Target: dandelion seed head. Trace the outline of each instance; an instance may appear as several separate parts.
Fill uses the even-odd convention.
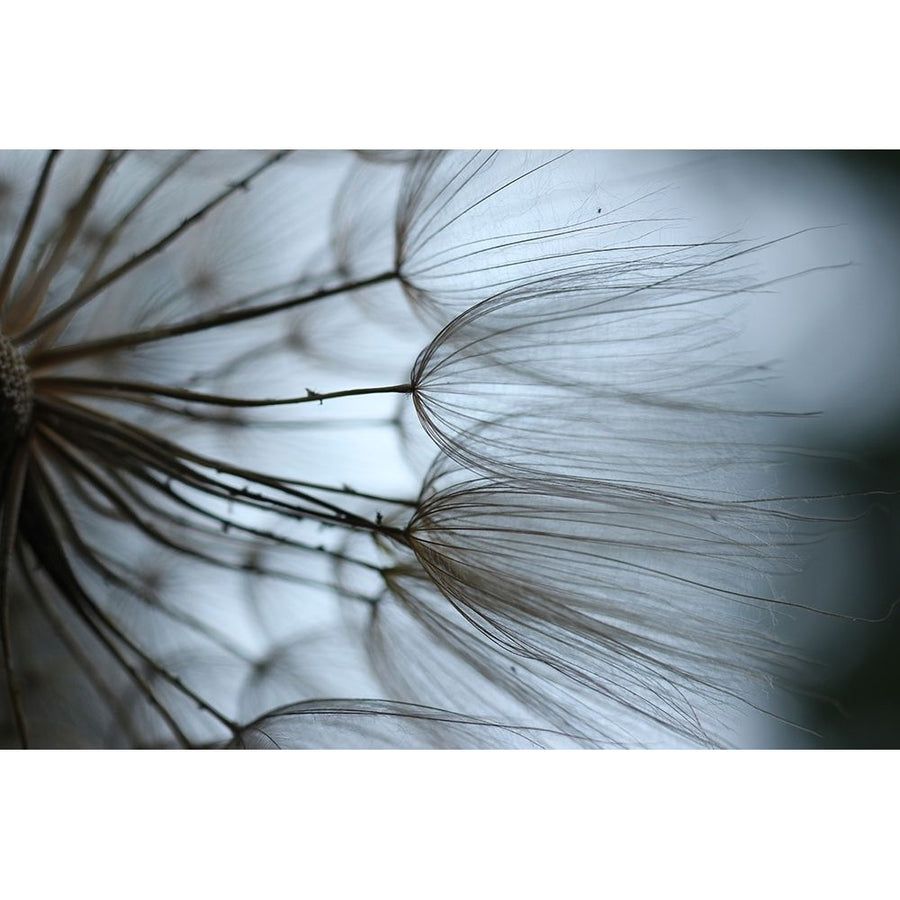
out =
[[[791,564],[783,550],[790,516],[753,498],[738,476],[769,464],[769,448],[746,440],[755,414],[738,403],[742,383],[757,376],[728,355],[729,304],[747,285],[736,243],[664,244],[659,221],[566,171],[571,156],[551,153],[288,154],[109,151],[0,158],[0,371],[0,448],[4,477],[0,523],[0,632],[6,689],[0,724],[9,745],[172,746],[579,746],[651,744],[660,737],[707,745],[723,738],[709,706],[738,703],[779,664],[778,650],[760,624],[780,597],[768,582]]]

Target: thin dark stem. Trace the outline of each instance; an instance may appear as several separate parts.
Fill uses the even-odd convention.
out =
[[[317,290],[307,294],[249,308],[198,316],[169,326],[160,326],[139,331],[58,347],[47,351],[29,355],[29,363],[35,367],[47,364],[57,364],[71,360],[159,341],[175,337],[209,330],[270,315],[333,296],[358,290],[396,279],[396,271],[387,271],[371,277]]]
[[[195,155],[197,151],[187,151],[179,155],[177,159],[162,172],[108,231],[102,239],[91,261],[85,269],[75,288],[74,295],[83,294],[86,288],[90,286],[107,257],[115,245],[117,239],[125,230],[130,222],[137,214],[174,174],[181,168]],[[44,328],[37,343],[41,349],[51,346],[66,326],[65,318],[60,318],[53,327]]]
[[[107,634],[98,621],[100,612],[76,576],[62,547],[52,520],[53,511],[59,512],[63,505],[51,483],[44,481],[40,469],[36,467],[32,487],[31,520],[26,529],[28,542],[35,557],[70,606],[126,673],[144,697],[158,714],[181,746],[188,749],[191,744],[176,720],[157,696],[139,670],[129,662],[112,637],[125,641],[125,636],[117,627],[111,627],[108,621],[104,623],[111,633]]]
[[[159,438],[149,432],[115,418],[65,401],[57,403],[47,398],[39,398],[37,405],[55,414],[54,430],[71,438],[74,447],[92,447],[95,454],[106,455],[113,450],[108,462],[115,467],[118,453],[127,449],[128,459],[142,461],[149,467],[214,496],[263,509],[275,510],[339,525],[378,530],[378,526],[331,503],[295,489],[273,476],[229,465],[225,461],[207,458]],[[235,488],[192,467],[197,466],[236,478],[245,479],[256,486],[270,488],[311,505],[313,509],[244,488]]]
[[[91,179],[78,199],[66,212],[55,242],[48,252],[46,260],[42,266],[36,266],[30,277],[21,287],[15,296],[10,331],[17,340],[21,334],[32,332],[28,324],[39,309],[52,282],[66,262],[69,252],[79,235],[89,213],[112,171],[125,155],[126,151],[106,151],[103,156]],[[19,322],[25,327],[23,332]]]
[[[179,388],[170,388],[150,382],[116,381],[70,376],[38,376],[34,382],[42,387],[59,388],[76,393],[106,396],[137,394],[143,395],[147,394],[205,404],[239,408],[268,407],[316,402],[343,397],[373,394],[410,393],[412,389],[409,383],[382,387],[351,389],[327,393],[321,393],[308,389],[304,396],[285,398],[244,399],[203,393]]]
[[[159,611],[173,620],[186,625],[203,634],[206,638],[234,655],[247,660],[236,646],[210,626],[179,610],[172,609],[154,593],[146,590],[115,571],[93,547],[83,540],[64,505],[60,501],[57,505],[56,511],[67,533],[67,537],[80,558],[85,562],[107,582],[125,590],[136,597],[148,607]],[[48,489],[53,489],[55,495],[60,494],[56,490],[48,473],[37,463]],[[73,481],[70,485],[77,493],[82,486]],[[44,449],[61,455],[55,445]]]
[[[75,297],[83,294],[89,287],[93,288],[92,280],[115,244],[116,240],[135,216],[175,173],[187,163],[198,152],[189,150],[179,155],[177,159],[163,171],[125,212],[103,238],[92,259],[78,283],[75,292]]]
[[[26,247],[39,212],[53,166],[60,152],[52,149],[48,154],[31,199],[30,205],[20,226],[14,243],[5,264],[0,280],[0,309],[1,311],[12,283],[20,261]]]
[[[92,283],[86,286],[65,302],[56,307],[16,337],[21,341],[27,342],[53,323],[67,316],[85,304],[107,287],[148,260],[160,253],[183,233],[197,223],[213,209],[237,192],[248,189],[250,184],[257,176],[277,163],[292,151],[281,151],[269,157],[240,181],[232,184],[193,214],[185,219],[177,226],[152,245],[129,259]]]
[[[83,598],[93,615],[133,653],[157,675],[169,683],[234,733],[238,730],[238,726],[183,683],[180,678],[163,667],[148,653],[141,648],[87,593],[83,591]],[[98,476],[87,467],[78,465],[83,475],[122,512],[141,528],[140,520],[121,498],[108,488]],[[158,532],[152,536],[162,542]],[[69,462],[78,463],[70,455]],[[49,482],[45,482],[46,487],[52,489]],[[59,502],[58,509],[63,506]]]
[[[18,547],[17,558],[22,572],[32,596],[37,600],[37,605],[57,637],[66,648],[73,660],[83,673],[100,698],[106,703],[111,710],[115,710],[120,702],[112,689],[104,680],[91,656],[82,648],[58,612],[54,610],[49,600],[26,561],[21,547]],[[116,720],[133,746],[137,747],[140,743],[130,715],[123,715]]]
[[[27,729],[16,675],[13,668],[10,634],[9,609],[9,587],[10,565],[16,541],[18,520],[28,467],[28,453],[25,445],[21,445],[10,462],[8,471],[4,475],[6,482],[3,498],[2,520],[0,520],[0,642],[2,646],[4,671],[6,676],[7,688],[21,747],[26,750],[29,745]]]

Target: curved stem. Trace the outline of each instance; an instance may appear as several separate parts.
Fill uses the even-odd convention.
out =
[[[28,209],[16,235],[16,239],[9,253],[0,278],[0,309],[1,311],[13,281],[20,261],[26,247],[38,215],[47,186],[52,168],[60,152],[52,149],[48,154],[31,199]]]
[[[93,395],[112,396],[135,394],[144,395],[148,394],[191,402],[237,408],[252,408],[302,404],[352,396],[395,393],[411,393],[412,387],[408,383],[381,387],[350,389],[326,393],[321,393],[308,389],[304,396],[283,398],[235,398],[222,395],[216,395],[179,388],[171,388],[149,382],[117,381],[71,376],[38,376],[34,382],[42,387],[60,388],[77,393]]]
[[[50,325],[66,317],[87,303],[104,289],[131,271],[158,254],[175,241],[179,236],[198,222],[213,209],[237,192],[248,189],[251,182],[260,174],[282,160],[292,151],[281,151],[270,156],[239,182],[231,184],[210,201],[153,244],[77,292],[65,302],[60,304],[18,335],[17,339],[23,342],[29,341]]]
[[[28,455],[26,447],[22,445],[18,449],[4,474],[5,484],[2,499],[3,505],[0,523],[0,640],[2,644],[3,662],[8,692],[21,747],[26,750],[29,746],[27,729],[16,676],[13,668],[9,616],[9,587],[10,565],[16,542],[17,527],[28,466]]]
[[[159,341],[179,336],[206,331],[225,326],[264,317],[322,299],[380,284],[397,278],[396,271],[387,271],[372,277],[317,290],[309,293],[245,309],[237,309],[210,315],[197,316],[169,326],[160,326],[119,335],[57,347],[46,351],[29,354],[29,362],[34,368],[46,364],[57,364],[71,360]]]

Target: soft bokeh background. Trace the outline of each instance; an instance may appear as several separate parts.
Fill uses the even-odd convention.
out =
[[[614,154],[612,158],[634,173],[623,176],[622,187],[633,188],[631,177],[667,188],[666,200],[708,237],[738,229],[745,236],[762,240],[812,227],[822,228],[770,249],[765,265],[783,273],[849,262],[848,268],[812,273],[783,284],[769,296],[755,297],[748,306],[744,340],[760,357],[772,359],[778,378],[767,383],[761,395],[775,408],[819,413],[799,424],[781,420],[786,442],[804,447],[810,455],[797,458],[780,478],[790,494],[850,495],[838,504],[841,516],[854,519],[834,526],[814,548],[807,566],[784,586],[793,601],[879,622],[855,622],[798,614],[781,621],[787,637],[801,646],[813,662],[804,667],[805,692],[780,699],[785,716],[808,731],[762,717],[748,725],[745,738],[751,746],[854,748],[900,747],[900,613],[887,614],[900,595],[900,498],[890,492],[900,490],[900,263],[896,249],[900,240],[900,154],[893,152],[722,152]]]

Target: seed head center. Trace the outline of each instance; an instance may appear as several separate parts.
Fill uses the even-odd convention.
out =
[[[0,457],[4,456],[15,440],[23,436],[30,422],[33,403],[33,384],[28,366],[18,349],[6,336],[0,333]]]

